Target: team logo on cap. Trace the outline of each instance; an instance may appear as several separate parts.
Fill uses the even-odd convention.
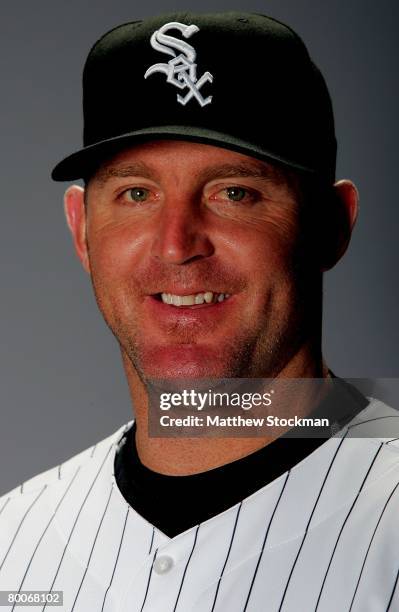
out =
[[[177,99],[180,104],[185,105],[194,97],[202,107],[208,104],[213,100],[211,95],[205,98],[201,95],[200,90],[203,85],[207,82],[213,83],[213,77],[211,73],[207,71],[198,79],[196,74],[197,70],[196,57],[196,51],[191,45],[182,40],[166,34],[171,29],[176,29],[180,31],[185,38],[189,38],[194,34],[200,30],[196,25],[187,25],[177,22],[171,22],[164,25],[153,33],[150,40],[153,48],[162,53],[173,56],[169,63],[161,63],[153,64],[146,72],[144,76],[145,79],[152,74],[159,72],[167,75],[167,82],[182,90],[188,87],[188,91],[185,96],[177,95]]]

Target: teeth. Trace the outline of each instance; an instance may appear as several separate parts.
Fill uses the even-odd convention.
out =
[[[166,304],[177,306],[177,307],[184,306],[200,305],[205,303],[209,304],[213,302],[221,302],[230,297],[230,294],[225,294],[221,293],[219,294],[209,291],[195,294],[183,296],[166,293],[162,293],[161,296],[162,302]]]
[[[193,305],[194,302],[195,304],[195,297],[193,301],[193,296],[181,296],[177,305]]]

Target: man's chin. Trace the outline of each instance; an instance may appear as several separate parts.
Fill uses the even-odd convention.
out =
[[[170,347],[157,348],[156,350],[147,351],[141,357],[139,365],[139,369],[144,377],[148,379],[155,378],[161,379],[174,378],[219,378],[232,376],[231,368],[229,366],[225,350],[223,355],[221,350],[192,344],[183,344]]]

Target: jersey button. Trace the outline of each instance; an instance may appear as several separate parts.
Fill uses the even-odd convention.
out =
[[[169,556],[165,555],[157,557],[153,564],[153,568],[156,573],[159,574],[164,574],[168,572],[172,569],[174,563],[173,559]]]

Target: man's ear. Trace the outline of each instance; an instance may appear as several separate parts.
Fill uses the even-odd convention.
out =
[[[90,268],[86,235],[86,220],[84,196],[84,189],[77,185],[71,185],[66,191],[64,197],[64,209],[67,223],[71,232],[76,253],[86,272],[90,273]]]
[[[348,247],[353,229],[357,219],[359,196],[356,186],[350,180],[339,180],[333,187],[334,191],[330,209],[326,219],[326,225],[325,229],[326,239],[324,246],[323,271],[329,270],[342,258]]]

